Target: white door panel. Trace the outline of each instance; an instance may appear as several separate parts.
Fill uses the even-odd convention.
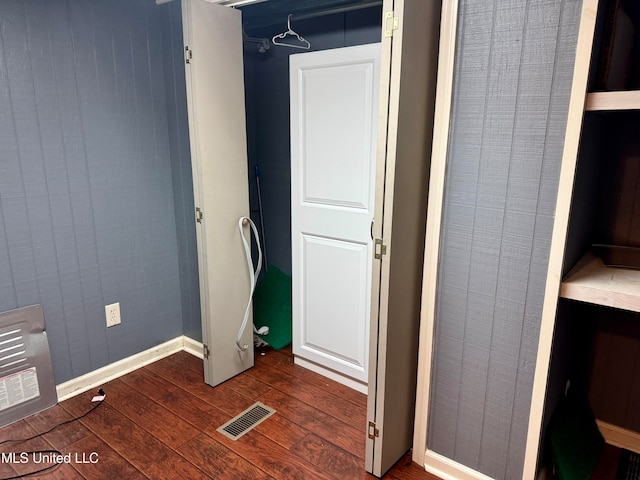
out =
[[[361,341],[368,332],[367,326],[369,310],[367,306],[370,300],[370,274],[371,252],[369,245],[341,240],[302,234],[302,255],[300,284],[300,308],[303,320],[299,329],[300,340],[299,355],[321,364],[330,361],[334,369],[366,383],[366,373],[367,355],[366,342]],[[327,281],[329,271],[332,279]]]
[[[374,44],[290,56],[291,104],[292,195],[293,351],[295,355],[365,383],[368,377],[369,318],[371,299],[372,241],[370,235],[374,204],[375,155],[377,125],[380,45]]]
[[[373,135],[372,126],[374,118],[372,112],[373,85],[376,66],[371,62],[354,64],[331,65],[321,68],[303,68],[297,71],[300,88],[298,99],[300,115],[298,127],[302,133],[299,144],[301,165],[302,197],[304,202],[338,205],[369,210],[371,206],[371,184]]]

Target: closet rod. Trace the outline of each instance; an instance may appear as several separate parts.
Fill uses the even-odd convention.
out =
[[[314,12],[306,14],[293,14],[291,17],[291,21],[308,19],[328,15],[348,12],[382,5],[383,1],[381,0],[375,0],[375,1],[354,5],[342,7],[333,8]]]

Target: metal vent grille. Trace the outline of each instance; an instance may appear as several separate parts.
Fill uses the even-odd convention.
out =
[[[10,369],[15,369],[17,365],[27,364],[27,358],[25,344],[22,332],[22,328],[15,328],[1,333],[0,334],[0,375]]]
[[[275,413],[275,410],[257,401],[256,403],[217,429],[217,431],[231,439],[236,440]]]
[[[57,396],[42,307],[38,304],[0,313],[0,428],[30,415],[39,412],[56,404]]]

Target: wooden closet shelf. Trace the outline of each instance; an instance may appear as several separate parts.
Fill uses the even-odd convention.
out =
[[[640,312],[640,270],[610,267],[606,267],[600,258],[589,252],[579,261],[562,282],[560,294],[561,297],[599,305],[607,306],[631,311]]]
[[[605,422],[596,419],[596,421],[598,428],[605,439],[605,442],[611,445],[629,450],[634,452],[640,454],[640,433],[630,430]]]
[[[636,110],[640,109],[640,90],[635,90],[631,91],[596,92],[587,94],[586,107],[586,111],[603,111],[626,110]]]

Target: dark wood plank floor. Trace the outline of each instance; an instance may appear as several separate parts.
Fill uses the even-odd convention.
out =
[[[616,477],[618,465],[619,461],[620,461],[621,449],[607,444],[605,444],[603,448],[602,452],[591,476],[591,480],[614,480]]]
[[[203,384],[203,361],[185,352],[180,352],[128,374],[103,386],[107,394],[104,403],[83,418],[26,442],[1,445],[0,478],[5,479],[51,466],[53,459],[25,452],[43,450],[57,450],[64,455],[62,464],[40,477],[55,479],[229,479],[375,479],[364,471],[366,396],[303,368],[293,365],[290,352],[267,351],[264,356],[256,354],[256,367],[215,388]],[[48,430],[53,426],[83,414],[92,407],[91,398],[96,392],[88,392],[65,401],[50,409],[0,429],[0,440],[26,438]],[[218,427],[254,403],[259,401],[276,409],[277,413],[235,442],[216,432]],[[408,454],[383,478],[389,479],[438,480],[410,461]]]

